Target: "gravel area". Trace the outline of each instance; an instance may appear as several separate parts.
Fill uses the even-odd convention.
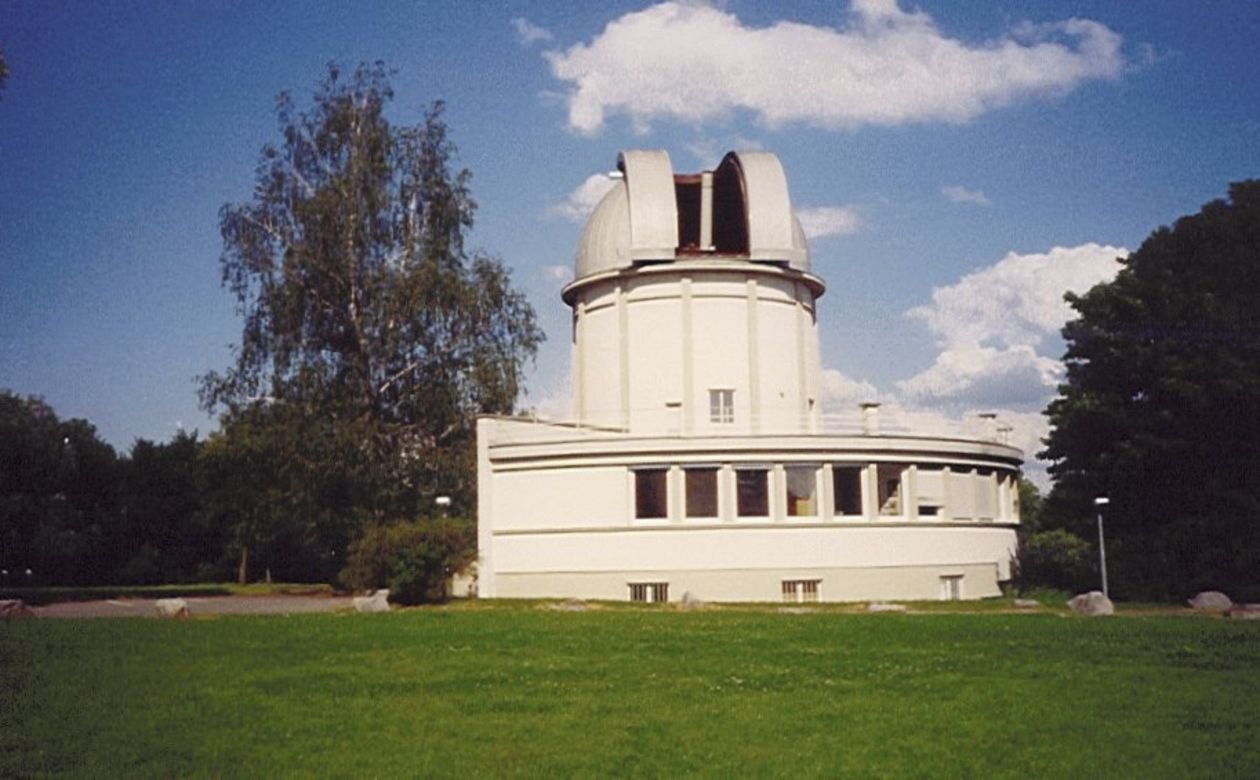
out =
[[[270,615],[328,612],[352,608],[352,598],[346,597],[295,596],[220,596],[184,598],[192,616],[204,614],[237,614]],[[115,600],[61,603],[31,608],[37,617],[46,618],[137,617],[156,618],[155,599],[125,599]]]

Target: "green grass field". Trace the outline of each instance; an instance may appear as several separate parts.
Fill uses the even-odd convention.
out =
[[[0,776],[247,776],[774,775],[969,777],[1260,777],[1260,625],[1203,617],[1072,618],[1054,614],[784,614],[773,610],[600,609],[571,613],[520,605],[482,603],[388,614],[197,618],[190,620],[23,620],[0,625]]]

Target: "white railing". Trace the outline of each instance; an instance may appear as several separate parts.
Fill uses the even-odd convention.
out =
[[[619,410],[590,413],[587,422],[548,419],[537,416],[504,417],[495,440],[500,443],[535,443],[578,439],[620,437],[630,435],[701,437],[725,436],[802,435],[858,436],[867,434],[871,419],[860,410],[827,412],[810,415],[769,414],[742,421],[739,416],[731,423],[710,422],[707,409],[693,417],[688,430],[680,409],[676,408],[630,409],[628,426],[611,423],[622,418]],[[965,418],[949,418],[936,413],[911,411],[896,407],[880,409],[876,436],[915,436],[1009,443],[1011,429],[991,416],[973,416]]]

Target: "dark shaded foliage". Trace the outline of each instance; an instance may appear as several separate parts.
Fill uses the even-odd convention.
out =
[[[1045,453],[1057,483],[1046,505],[1047,523],[1091,539],[1094,495],[1109,495],[1106,522],[1112,590],[1124,597],[1179,599],[1204,588],[1254,592],[1260,575],[1260,305],[1260,181],[1232,184],[1228,200],[1218,200],[1154,233],[1126,260],[1115,281],[1067,298],[1080,317],[1065,326],[1067,378],[1047,412],[1052,426]]]

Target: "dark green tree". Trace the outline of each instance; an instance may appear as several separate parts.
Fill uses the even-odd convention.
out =
[[[1052,427],[1043,457],[1051,460],[1055,486],[1045,508],[1046,523],[1094,540],[1092,496],[1110,496],[1105,516],[1111,589],[1125,597],[1180,598],[1206,587],[1226,589],[1238,597],[1260,597],[1260,338],[1260,181],[1232,184],[1228,200],[1214,200],[1197,213],[1153,232],[1128,259],[1114,281],[1067,298],[1079,316],[1065,327],[1067,377],[1047,411]]]
[[[205,408],[225,411],[224,447],[234,443],[234,426],[246,424],[250,441],[285,441],[301,462],[272,464],[291,476],[266,493],[282,504],[262,513],[269,518],[287,515],[303,527],[356,526],[368,520],[420,516],[430,511],[435,495],[451,495],[457,515],[471,516],[475,497],[475,415],[511,412],[522,385],[523,368],[543,338],[533,310],[498,259],[464,247],[475,209],[468,170],[452,170],[455,149],[447,136],[440,102],[433,105],[418,126],[393,126],[384,113],[393,96],[384,67],[380,63],[345,74],[332,64],[308,111],[299,110],[288,95],[280,95],[277,111],[282,141],[263,148],[251,203],[225,205],[220,213],[223,281],[236,297],[245,324],[233,363],[225,372],[206,374],[200,387]]]
[[[8,573],[3,579],[10,585],[39,584],[91,584],[111,581],[119,564],[106,541],[114,529],[118,505],[118,483],[122,473],[118,457],[111,446],[99,439],[93,426],[83,419],[61,420],[42,399],[21,396],[0,389],[0,569]]]

